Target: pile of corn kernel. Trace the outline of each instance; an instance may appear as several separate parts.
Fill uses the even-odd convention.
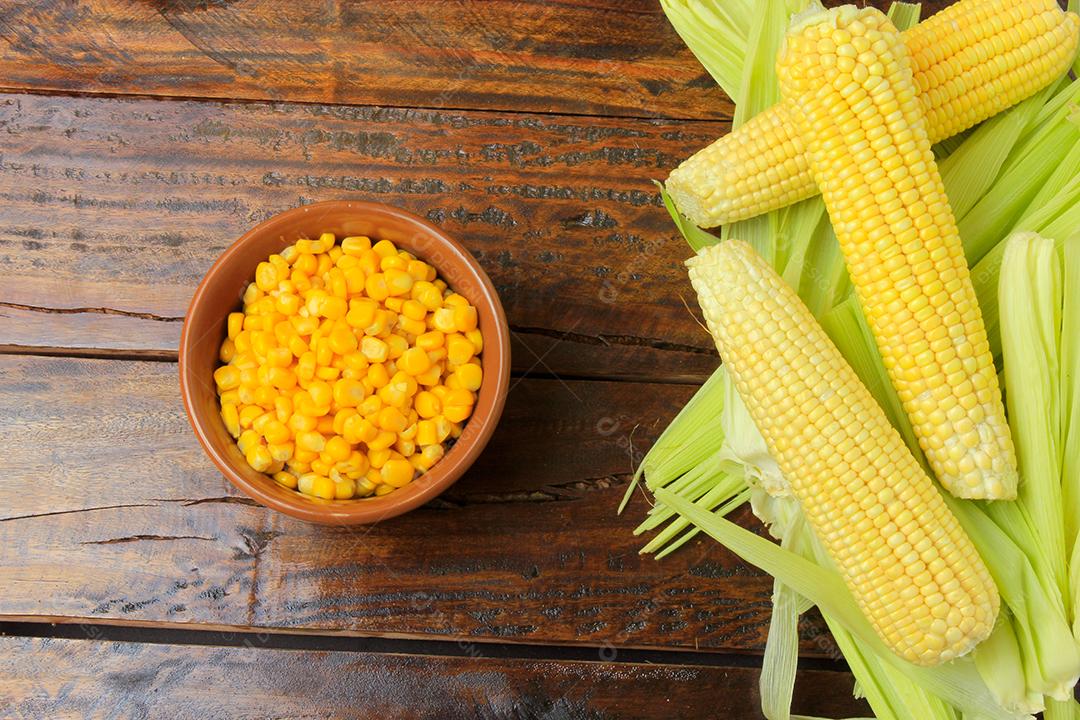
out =
[[[220,349],[221,366],[214,373],[224,423],[251,467],[304,494],[329,500],[384,495],[413,481],[443,457],[446,443],[460,436],[462,424],[471,415],[483,377],[479,356],[484,346],[475,308],[437,277],[436,269],[386,240],[373,241],[363,236],[346,237],[338,244],[334,233],[324,233],[316,240],[302,239],[257,265],[255,279],[243,294],[243,311],[228,315],[227,336]]]

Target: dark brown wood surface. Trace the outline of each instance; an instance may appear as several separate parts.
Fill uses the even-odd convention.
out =
[[[169,96],[296,101],[638,116],[728,117],[731,105],[671,29],[655,0],[592,0],[588,2],[523,0],[409,2],[377,0],[279,3],[274,0],[78,0],[47,0],[33,3],[8,3],[0,13],[0,28],[7,43],[0,61],[0,83],[7,87],[89,92],[129,92]]]
[[[746,667],[716,668],[681,665],[488,658],[477,645],[472,656],[391,655],[363,652],[266,649],[257,638],[242,647],[207,647],[68,639],[0,638],[0,656],[19,659],[0,679],[0,708],[9,707],[14,718],[66,718],[105,717],[123,719],[167,716],[179,720],[232,717],[253,718],[471,718],[482,719],[585,718],[592,720],[663,717],[674,718],[718,717],[748,719],[759,718],[758,671]],[[796,687],[795,710],[806,714],[842,717],[865,713],[865,705],[851,699],[851,680],[843,674],[804,670]],[[821,694],[823,685],[845,692]]]

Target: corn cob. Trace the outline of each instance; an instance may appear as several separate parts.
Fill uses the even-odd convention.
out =
[[[1054,0],[962,0],[902,34],[911,54],[914,75],[930,141],[937,142],[962,131],[1028,97],[1064,73],[1075,55],[1080,35],[1080,16],[1063,12]],[[781,102],[692,156],[671,173],[666,186],[681,212],[702,228],[726,224],[773,210],[818,194],[807,162],[804,140],[792,121],[790,102]]]
[[[830,11],[816,10],[788,33],[778,64],[781,93],[790,103],[794,124],[804,138],[812,174],[821,190],[858,296],[890,376],[927,458],[942,484],[958,497],[999,499],[1016,497],[1016,459],[984,326],[955,223],[932,152],[911,72],[908,51],[895,27],[878,10],[845,6]]]
[[[981,557],[938,491],[873,398],[799,297],[746,242],[731,240],[704,249],[686,263],[709,329],[745,404],[813,528],[872,626],[894,652],[913,663],[931,665],[963,655],[991,632],[999,605],[997,590]]]

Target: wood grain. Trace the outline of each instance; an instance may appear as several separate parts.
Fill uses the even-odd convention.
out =
[[[189,102],[73,98],[14,95],[0,98],[0,198],[6,207],[0,222],[0,263],[7,277],[0,291],[0,345],[175,353],[181,319],[196,284],[218,254],[250,226],[285,208],[322,199],[366,198],[398,205],[436,221],[475,253],[498,287],[515,332],[517,370],[576,376],[702,378],[718,362],[707,336],[682,301],[694,297],[681,263],[689,253],[660,204],[651,180],[720,131],[718,124],[496,115],[484,113],[255,104],[223,105]]]
[[[230,717],[237,718],[555,718],[602,720],[621,718],[760,718],[757,670],[749,668],[715,668],[680,665],[487,658],[477,646],[473,657],[409,656],[363,652],[267,649],[257,644],[247,647],[208,647],[60,639],[0,638],[0,652],[5,670],[0,680],[0,715],[17,718],[71,718],[104,717],[120,720],[167,715],[178,720]],[[805,671],[799,675],[794,705],[796,711],[817,716],[844,717],[867,712],[865,704],[851,699],[852,679],[847,673]]]
[[[514,385],[500,429],[474,470],[437,501],[403,517],[364,529],[316,527],[273,513],[237,496],[199,451],[180,407],[173,364],[154,362],[4,356],[0,358],[0,411],[8,434],[4,483],[0,483],[0,617],[133,624],[196,624],[359,634],[644,647],[757,651],[764,646],[772,582],[708,540],[697,541],[664,562],[637,555],[641,540],[630,533],[646,506],[639,495],[623,518],[615,515],[633,459],[685,401],[692,388],[676,385],[522,379]],[[804,649],[811,654],[830,654],[815,620],[806,620]],[[761,527],[747,512],[740,517],[749,527]]]
[[[352,104],[613,115],[725,118],[732,107],[665,20],[657,2],[499,0],[480,2],[393,2],[361,0],[327,3],[282,3],[271,0],[142,0],[48,0],[32,3],[8,3],[0,13],[0,76],[7,88]]]

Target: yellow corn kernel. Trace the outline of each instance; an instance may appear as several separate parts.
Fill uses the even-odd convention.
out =
[[[313,472],[307,472],[299,475],[297,479],[298,481],[297,488],[300,493],[311,496],[314,496],[314,483],[318,475]]]
[[[478,320],[477,312],[476,308],[470,305],[459,305],[453,309],[453,314],[455,326],[458,332],[464,333],[476,329]]]
[[[244,320],[245,315],[241,312],[233,312],[228,315],[227,320],[227,337],[232,340],[235,340],[243,328]]]
[[[383,483],[375,487],[374,495],[378,497],[386,495],[394,491],[396,488],[390,485]]]
[[[271,455],[275,462],[287,462],[293,457],[295,450],[295,444],[289,440],[281,443],[268,443],[267,447]]]
[[[330,436],[334,434],[333,424],[334,426],[334,415],[326,414],[321,417],[318,420],[316,431],[326,436]]]
[[[443,300],[441,292],[430,281],[417,281],[414,284],[410,293],[412,299],[424,306],[427,311],[432,312],[439,309],[443,306]]]
[[[372,247],[373,252],[380,258],[388,257],[398,254],[398,249],[391,241],[383,239],[377,242]]]
[[[256,266],[255,279],[255,284],[261,291],[266,292],[276,289],[279,279],[279,271],[277,267],[269,262],[261,262]]]
[[[412,481],[415,473],[413,466],[407,460],[401,459],[388,460],[381,468],[381,473],[383,481],[386,485],[393,487],[403,487]]]
[[[383,257],[380,262],[380,269],[384,272],[391,269],[402,270],[406,270],[409,261],[399,255],[391,256]]]
[[[399,335],[395,334],[391,334],[385,339],[388,346],[388,359],[393,360],[398,360],[409,347],[408,341]]]
[[[400,408],[413,397],[418,388],[418,384],[413,377],[402,371],[398,371],[394,374],[389,383],[378,391],[378,396],[383,402]]]
[[[333,399],[332,387],[324,381],[317,380],[309,384],[307,391],[312,403],[316,406],[329,406]]]
[[[318,453],[324,451],[326,444],[326,438],[320,433],[314,430],[299,432],[296,435],[296,444],[297,448],[310,452],[314,452]]]
[[[446,341],[446,337],[441,330],[432,330],[429,332],[424,332],[416,337],[416,347],[427,351],[436,350],[443,347],[443,343]]]
[[[375,469],[380,469],[392,458],[392,452],[388,447],[386,448],[371,449],[368,454],[369,462],[369,467]]]
[[[255,445],[259,443],[260,437],[258,433],[252,429],[248,428],[243,430],[240,434],[237,440],[237,445],[240,451],[245,454]]]
[[[475,349],[472,344],[462,335],[456,333],[447,337],[446,341],[447,357],[448,361],[455,365],[463,365],[469,361],[475,353]]]
[[[287,426],[276,418],[274,414],[267,414],[271,417],[264,425],[261,431],[269,444],[280,444],[286,442],[291,438],[291,434]]]
[[[429,391],[421,391],[417,393],[414,402],[414,407],[420,418],[429,419],[436,417],[441,413],[442,403],[436,395]]]
[[[369,325],[364,328],[364,334],[371,336],[385,337],[389,334],[392,324],[395,320],[394,313],[380,308],[375,311],[373,320]]]
[[[406,268],[410,275],[417,281],[427,281],[429,278],[429,272],[433,270],[431,266],[424,262],[419,260],[411,260],[408,263]]]
[[[327,254],[321,254],[317,256],[317,266],[315,275],[318,277],[313,277],[313,282],[321,279],[329,270],[333,265],[332,259]]]
[[[367,278],[361,267],[356,266],[343,268],[343,275],[345,279],[347,293],[350,295],[356,295],[364,292]]]
[[[344,319],[348,311],[348,302],[343,296],[329,295],[322,301],[319,314],[324,317],[333,320]]]
[[[416,448],[416,445],[414,441],[403,437],[399,436],[393,447],[395,451],[399,453],[406,458],[414,453]]]
[[[352,479],[346,478],[342,478],[334,481],[335,499],[341,500],[350,499],[354,497],[356,493],[356,483]]]
[[[376,337],[365,336],[360,344],[360,351],[369,362],[376,363],[381,363],[387,360],[389,352],[389,347],[386,342]]]
[[[404,300],[400,297],[389,297],[382,303],[386,308],[396,313],[400,313],[404,303]]]
[[[219,359],[224,363],[229,363],[236,355],[236,347],[234,341],[228,338],[226,338],[223,342],[219,350]]]
[[[215,382],[219,391],[229,390],[240,386],[241,373],[236,367],[230,366],[223,366],[215,370],[213,374]]]
[[[370,421],[358,414],[348,417],[345,421],[342,428],[342,436],[349,442],[353,444],[364,443],[368,443],[376,438],[379,432],[378,428]]]
[[[308,278],[315,273],[318,267],[318,262],[313,254],[301,251],[293,265],[293,273],[289,278],[300,290],[300,286],[297,276],[298,271],[302,275]],[[298,251],[300,250],[298,245]]]
[[[332,463],[326,461],[320,455],[310,462],[312,472],[322,475],[328,475],[332,467]]]
[[[275,481],[286,488],[295,489],[298,487],[298,477],[292,473],[283,471],[282,472],[278,472],[273,475]]]
[[[447,334],[455,332],[457,327],[454,318],[454,309],[451,307],[443,307],[434,311],[433,316],[433,324],[435,329]]]
[[[235,439],[239,437],[241,429],[239,422],[239,413],[235,404],[223,404],[221,408],[221,415],[226,428],[230,435]]]
[[[274,402],[274,406],[276,417],[280,422],[284,423],[288,421],[292,414],[293,410],[293,402],[291,396],[279,395]]]
[[[315,430],[319,421],[313,416],[304,415],[300,413],[293,413],[286,424],[295,433]]]
[[[378,450],[382,450],[390,448],[396,440],[396,435],[392,432],[380,430],[375,437],[366,443],[369,449],[369,457],[371,452]]]
[[[383,430],[398,433],[402,432],[407,426],[407,419],[396,407],[385,407],[378,413],[378,426]]]
[[[256,405],[248,405],[240,410],[239,415],[239,423],[242,428],[250,428],[255,419],[263,413],[263,408]]]
[[[261,435],[265,436],[265,430],[269,423],[277,422],[273,412],[264,412],[252,421],[251,428]]]
[[[261,444],[252,444],[245,453],[245,458],[248,464],[255,470],[259,472],[265,472],[273,464],[274,460],[266,446]]]
[[[426,325],[423,321],[411,319],[402,314],[397,318],[397,326],[400,331],[414,336],[418,336],[425,333],[427,329]]]
[[[314,478],[311,489],[311,495],[327,500],[334,500],[336,495],[336,490],[334,482],[324,475],[320,474]]]
[[[273,367],[282,368],[288,368],[291,364],[293,359],[293,355],[287,347],[276,347],[269,350],[266,356],[267,364]]]
[[[371,249],[371,242],[369,238],[365,236],[349,236],[342,240],[340,246],[342,250],[346,255],[353,256],[360,256]]]
[[[422,349],[418,347],[413,347],[405,351],[401,356],[397,364],[400,369],[409,375],[415,376],[422,374],[431,368],[431,363],[426,352]]]
[[[351,445],[341,436],[335,435],[325,442],[325,452],[329,455],[337,462],[346,460],[350,455],[352,451]]]
[[[376,272],[367,276],[365,283],[365,290],[368,297],[378,302],[384,301],[391,294],[385,274],[380,272]]]
[[[387,290],[390,296],[408,296],[414,283],[413,277],[404,270],[394,268],[390,268],[384,272]]]
[[[355,351],[359,345],[356,337],[352,331],[346,328],[336,328],[330,335],[327,341],[334,353],[341,355],[345,355]]]
[[[455,376],[460,386],[466,390],[475,392],[480,388],[482,381],[483,374],[480,365],[469,363],[460,366],[455,372]]]
[[[429,369],[425,372],[416,376],[416,380],[419,385],[427,387],[438,385],[441,379],[443,368],[433,360],[430,353],[428,353],[429,357],[432,363]]]
[[[363,329],[367,327],[373,323],[378,305],[374,302],[368,299],[352,299],[349,304],[349,311],[346,315],[345,320],[351,327]]]

